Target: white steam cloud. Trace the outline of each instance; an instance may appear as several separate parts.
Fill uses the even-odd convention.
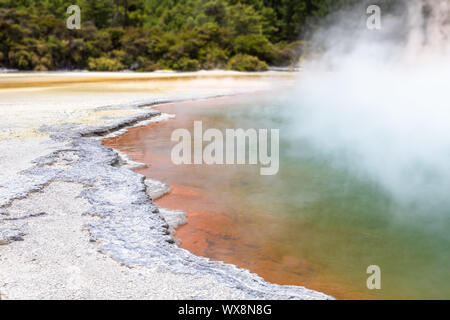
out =
[[[324,53],[304,63],[295,95],[295,129],[290,133],[300,138],[306,138],[314,144],[320,152],[330,155],[342,165],[380,185],[402,204],[419,204],[427,208],[437,205],[441,208],[450,202],[450,0],[412,0],[406,1],[396,1],[400,6],[390,14],[382,12],[382,29],[378,31],[367,30],[365,22],[367,18],[365,8],[359,7],[350,12],[336,14],[339,21],[315,34],[315,43],[325,49]]]

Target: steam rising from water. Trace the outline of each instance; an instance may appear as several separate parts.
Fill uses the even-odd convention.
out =
[[[313,143],[320,153],[331,156],[335,164],[346,168],[378,184],[402,204],[417,204],[423,208],[449,208],[450,198],[450,3],[446,0],[416,0],[412,1],[397,1],[398,7],[389,15],[382,11],[382,31],[371,31],[366,28],[366,6],[360,6],[351,12],[337,13],[332,27],[326,28],[317,33],[314,42],[324,48],[324,54],[304,63],[295,97],[295,127],[290,133],[299,138],[305,138]]]

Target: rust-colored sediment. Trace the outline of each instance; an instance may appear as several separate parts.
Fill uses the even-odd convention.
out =
[[[192,119],[177,113],[177,118],[168,122],[156,123],[143,127],[133,128],[120,137],[105,140],[104,144],[127,153],[133,161],[148,163],[150,167],[135,170],[147,176],[171,184],[172,192],[155,201],[159,206],[171,209],[180,209],[187,212],[188,223],[177,228],[176,237],[181,239],[181,246],[197,255],[234,264],[256,273],[267,281],[282,284],[303,286],[329,294],[341,299],[359,299],[372,298],[341,282],[337,275],[329,275],[322,271],[320,266],[313,265],[305,259],[290,255],[283,248],[283,243],[270,242],[270,238],[261,233],[250,232],[268,224],[276,224],[275,218],[258,213],[247,215],[239,211],[239,204],[230,204],[211,192],[206,183],[207,177],[214,177],[214,170],[209,166],[194,169],[190,166],[179,166],[175,169],[170,158],[170,152],[160,152],[162,144],[170,144],[170,134],[174,128],[185,128]],[[162,111],[170,113],[179,110],[172,105],[160,107]]]
[[[172,192],[155,201],[159,206],[171,209],[182,209],[186,211],[188,223],[178,228],[175,236],[181,240],[181,247],[191,251],[195,254],[237,265],[255,272],[267,281],[280,284],[305,286],[334,296],[340,299],[357,299],[370,298],[337,282],[332,276],[328,277],[322,275],[320,269],[306,261],[294,256],[287,256],[280,253],[280,245],[267,243],[262,239],[258,239],[256,235],[245,234],[245,225],[241,218],[229,211],[225,212],[221,211],[208,196],[207,192],[199,190],[193,190],[185,186],[171,185]],[[268,221],[252,222],[255,223],[271,223]],[[261,247],[261,242],[265,244]]]

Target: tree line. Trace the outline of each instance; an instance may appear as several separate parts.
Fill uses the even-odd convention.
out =
[[[105,71],[129,70],[150,71],[165,69],[184,71],[219,68],[243,71],[255,71],[266,70],[268,66],[292,66],[308,51],[307,32],[312,32],[329,13],[343,5],[349,4],[352,0],[68,0],[0,0],[0,67],[24,70],[68,70],[81,69]],[[70,30],[66,27],[67,7],[74,4],[81,8],[81,30]]]

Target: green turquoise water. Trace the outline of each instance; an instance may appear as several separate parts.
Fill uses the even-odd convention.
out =
[[[418,202],[402,203],[376,180],[370,179],[359,169],[354,169],[351,159],[329,154],[318,149],[313,140],[291,134],[297,119],[288,115],[298,111],[287,101],[272,95],[249,96],[173,105],[159,107],[163,112],[176,113],[177,117],[152,129],[152,125],[137,131],[129,131],[125,149],[139,161],[148,156],[151,167],[144,173],[172,184],[199,190],[208,196],[207,200],[196,198],[191,211],[189,202],[184,199],[175,208],[188,210],[188,224],[180,229],[179,234],[186,248],[214,259],[235,263],[251,270],[274,282],[302,285],[332,294],[339,298],[432,299],[450,299],[450,214],[447,202],[422,199]],[[170,133],[179,126],[192,130],[194,119],[203,121],[204,131],[208,128],[280,128],[280,171],[275,176],[260,176],[258,166],[174,166],[155,159],[170,159],[170,151],[175,142],[170,142]],[[369,275],[365,271],[372,264],[381,268],[381,290],[369,290],[365,284]],[[211,222],[219,216],[229,217],[226,224]],[[170,205],[170,195],[164,204]]]
[[[274,176],[247,175],[244,179],[245,183],[235,183],[237,193],[247,197],[235,197],[248,206],[256,207],[273,216],[282,224],[299,224],[299,232],[289,232],[283,239],[283,245],[296,254],[321,267],[321,272],[339,275],[341,280],[363,293],[382,298],[450,298],[450,209],[446,203],[418,204],[411,205],[399,204],[389,192],[372,181],[354,173],[351,166],[335,166],[333,160],[316,150],[308,139],[293,138],[289,133],[295,121],[279,114],[290,114],[286,100],[265,98],[244,101],[236,106],[211,109],[205,112],[207,118],[229,124],[236,128],[280,128],[280,172]],[[366,270],[369,265],[378,265],[381,269],[381,290],[368,290],[366,286]]]

